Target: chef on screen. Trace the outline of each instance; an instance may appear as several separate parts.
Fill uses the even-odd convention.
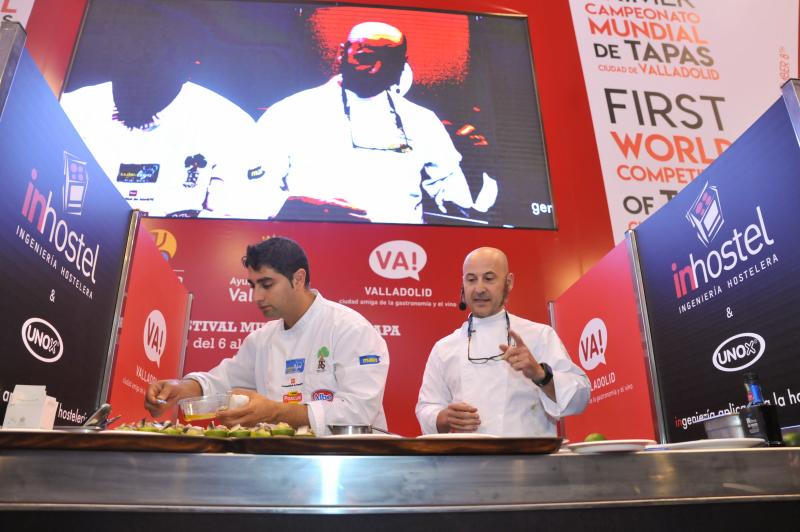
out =
[[[252,198],[275,198],[275,190],[282,190],[283,197],[307,206],[324,204],[330,214],[331,205],[341,209],[345,219],[366,219],[374,223],[423,223],[423,200],[429,201],[443,214],[451,208],[461,213],[486,212],[497,200],[497,183],[485,174],[483,188],[474,201],[460,164],[461,158],[444,126],[434,112],[410,101],[405,96],[412,83],[412,74],[406,58],[407,42],[405,35],[395,27],[381,22],[366,22],[354,26],[339,51],[339,74],[320,86],[294,94],[272,105],[257,122],[255,141],[261,155],[263,174],[255,184],[264,188],[263,194],[253,194]],[[261,214],[292,219],[288,205],[275,205],[282,212]]]

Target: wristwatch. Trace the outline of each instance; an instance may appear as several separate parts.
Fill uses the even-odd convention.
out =
[[[550,383],[553,378],[553,372],[551,367],[546,363],[540,363],[541,368],[544,370],[545,374],[544,378],[539,381],[533,380],[534,384],[540,387],[543,387]]]

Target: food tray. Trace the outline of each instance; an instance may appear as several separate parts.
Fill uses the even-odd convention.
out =
[[[107,431],[87,434],[71,432],[50,431],[34,432],[10,430],[0,430],[0,449],[26,449],[140,451],[212,453],[228,451],[228,441],[217,438],[166,435],[153,433],[130,431]]]
[[[407,438],[378,438],[374,439],[362,438],[276,438],[247,438],[235,439],[230,442],[237,452],[256,454],[285,454],[306,455],[310,454],[329,455],[481,455],[548,454],[559,450],[561,438],[508,438],[462,439],[454,438],[442,440]]]
[[[51,431],[35,432],[8,430],[0,430],[0,449],[37,449],[178,452],[209,453],[229,452],[255,454],[300,455],[491,455],[548,454],[559,450],[561,438],[490,438],[482,439],[454,438],[441,440],[408,438],[385,438],[367,439],[363,438],[287,437],[255,438],[218,438],[172,435],[131,431],[108,431],[90,434]]]

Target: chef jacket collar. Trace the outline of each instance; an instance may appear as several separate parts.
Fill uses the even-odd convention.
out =
[[[501,307],[499,311],[493,315],[481,318],[476,316],[472,318],[473,325],[481,324],[483,326],[491,325],[497,322],[504,321],[506,311],[505,307]]]
[[[308,309],[292,327],[288,329],[282,326],[281,329],[287,334],[297,334],[301,332],[306,328],[307,324],[313,322],[315,316],[319,311],[323,304],[324,299],[317,289],[311,289],[311,291],[315,296],[314,300]]]

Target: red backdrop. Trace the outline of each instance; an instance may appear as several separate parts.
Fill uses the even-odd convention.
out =
[[[462,238],[452,238],[454,229],[439,227],[395,226],[217,220],[165,219],[152,218],[143,220],[185,285],[195,296],[184,371],[206,370],[235,353],[242,339],[265,319],[252,301],[241,259],[247,245],[276,234],[291,237],[304,247],[309,257],[312,287],[318,289],[327,299],[345,304],[363,314],[383,335],[389,348],[391,362],[384,403],[390,430],[408,435],[420,434],[414,408],[427,357],[435,341],[456,329],[467,315],[457,309],[463,256],[477,245],[468,230],[462,230]],[[526,262],[530,251],[515,244],[516,231],[486,232],[479,243],[507,249],[512,270],[521,271],[534,267]],[[512,292],[508,307],[511,312],[524,316],[536,314],[542,304],[526,296],[536,284],[534,277],[522,275]]]
[[[458,287],[458,268],[463,258],[463,251],[483,245],[494,245],[505,249],[512,258],[511,268],[517,273],[512,309],[528,318],[542,322],[548,322],[546,303],[558,296],[613,247],[612,237],[603,184],[568,2],[532,2],[528,0],[505,0],[501,2],[470,0],[456,4],[447,0],[379,0],[353,2],[357,4],[410,7],[481,12],[526,14],[528,18],[555,210],[558,223],[558,231],[509,230],[481,228],[414,228],[413,233],[428,242],[442,243],[458,242],[458,250],[449,260],[449,278],[441,280],[441,287],[451,286],[454,298]],[[56,93],[60,91],[71,53],[74,40],[86,1],[37,0],[28,25],[30,50]],[[363,231],[378,232],[381,241],[389,241],[407,232],[406,228],[395,226],[376,226],[363,229],[355,225],[331,225],[329,229],[314,231],[324,241],[327,230],[343,241],[356,237]],[[335,253],[323,259],[338,262],[338,271],[347,272],[348,260]],[[443,330],[427,331],[425,335],[442,336],[454,327],[454,323]],[[430,325],[421,320],[414,326],[423,329]],[[418,382],[420,375],[409,374],[409,379]],[[400,360],[402,353],[393,353],[393,360]],[[392,411],[396,406],[387,404],[387,410]],[[513,307],[524,302],[524,308]]]

